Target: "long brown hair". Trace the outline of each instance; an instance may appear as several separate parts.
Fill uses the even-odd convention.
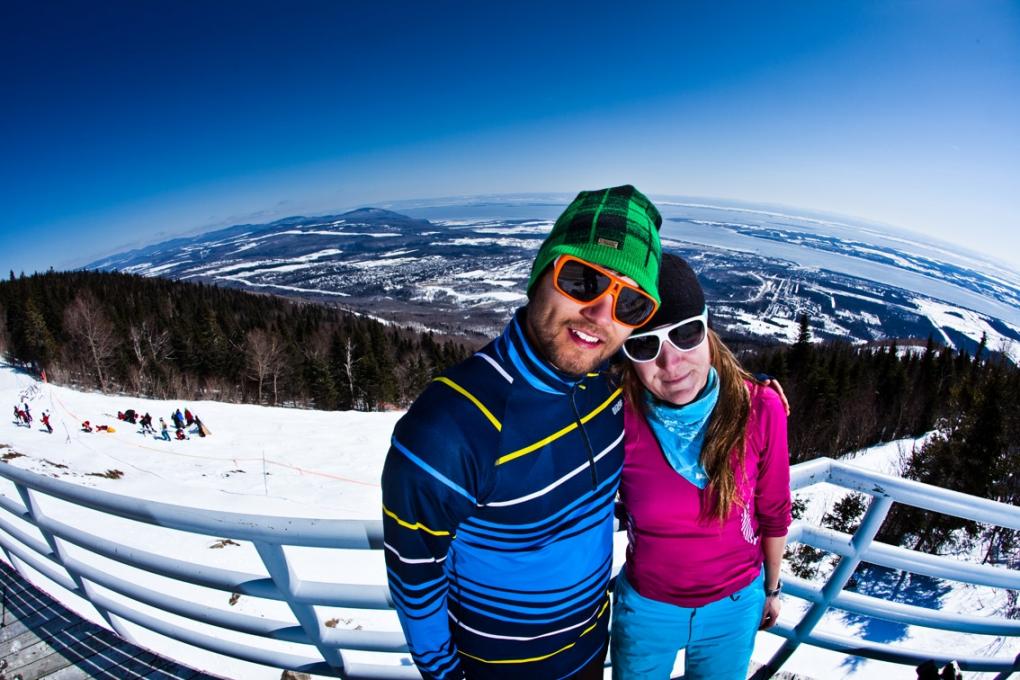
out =
[[[750,395],[744,380],[753,380],[713,330],[708,329],[708,338],[711,364],[717,371],[720,388],[718,400],[711,416],[699,460],[710,480],[706,488],[709,503],[705,510],[706,514],[723,522],[729,515],[735,503],[743,507],[745,501],[738,492],[736,470],[744,474],[746,432],[750,411]],[[626,361],[623,370],[623,390],[631,405],[640,413],[646,413],[647,407],[644,398],[645,389],[631,363]]]

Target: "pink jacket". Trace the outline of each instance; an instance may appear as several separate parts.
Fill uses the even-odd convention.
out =
[[[698,607],[734,593],[749,584],[759,573],[763,560],[760,538],[784,536],[791,522],[786,413],[778,396],[770,389],[748,382],[751,398],[745,461],[746,482],[742,484],[739,472],[736,479],[747,508],[735,504],[724,524],[712,517],[700,517],[702,504],[707,498],[706,490],[700,490],[671,468],[644,416],[627,404],[625,412],[625,460],[619,492],[628,516],[627,580],[644,597],[685,607]]]

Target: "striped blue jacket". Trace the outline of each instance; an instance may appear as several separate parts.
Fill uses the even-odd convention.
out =
[[[390,590],[414,660],[425,678],[561,678],[576,672],[601,651],[608,634],[608,586],[612,564],[613,503],[623,464],[622,393],[602,374],[595,373],[579,378],[563,374],[539,358],[529,344],[523,331],[525,309],[519,310],[502,335],[471,357],[432,382],[396,426],[382,476],[385,550]]]

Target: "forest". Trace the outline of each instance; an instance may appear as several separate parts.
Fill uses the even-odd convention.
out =
[[[126,274],[76,271],[16,277],[0,282],[0,353],[38,373],[45,369],[49,381],[90,389],[158,398],[207,399],[325,409],[377,410],[407,405],[438,371],[469,356],[471,350],[461,341],[403,329],[330,307],[213,286]]]

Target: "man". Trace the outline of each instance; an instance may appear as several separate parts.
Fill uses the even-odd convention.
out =
[[[600,372],[630,333],[657,309],[661,217],[653,204],[632,186],[580,193],[560,217],[536,257],[528,284],[528,301],[494,342],[432,382],[397,424],[382,476],[385,548],[390,589],[413,658],[425,678],[601,678],[608,637],[608,585],[612,564],[613,505],[623,461],[622,393]]]

